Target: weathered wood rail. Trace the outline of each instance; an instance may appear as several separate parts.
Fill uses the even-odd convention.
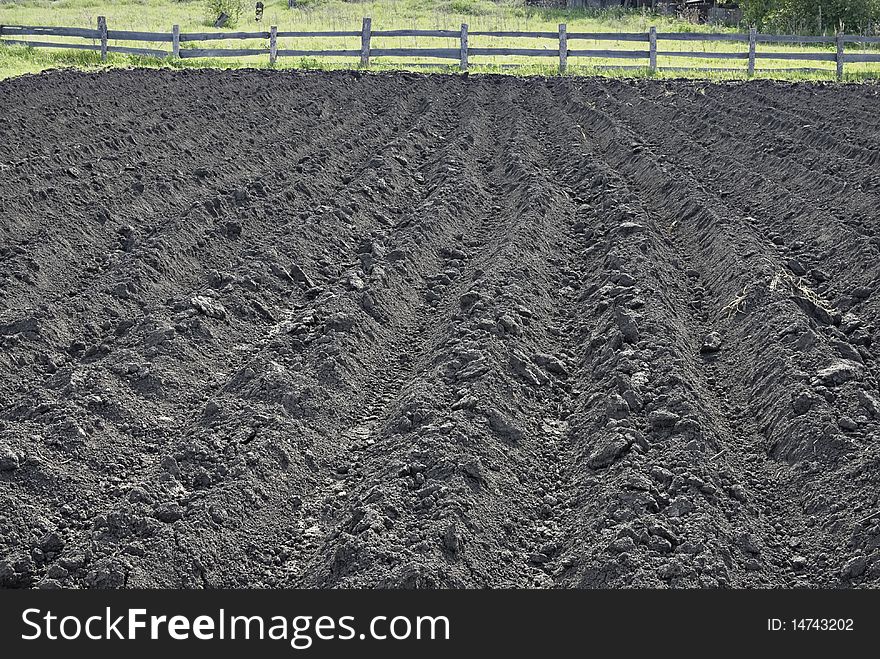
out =
[[[750,76],[756,72],[756,60],[770,60],[836,62],[836,79],[842,79],[846,62],[880,63],[880,53],[846,53],[845,43],[880,44],[880,37],[839,34],[832,36],[810,36],[758,34],[753,28],[747,33],[660,33],[653,26],[645,33],[608,33],[568,32],[566,24],[560,24],[557,32],[469,31],[466,23],[458,30],[422,30],[418,29],[372,30],[371,18],[364,18],[360,31],[279,31],[274,25],[267,31],[182,33],[176,24],[169,33],[110,30],[104,17],[99,17],[96,30],[87,28],[0,25],[0,44],[15,44],[38,48],[80,49],[100,52],[104,61],[109,53],[178,58],[214,58],[268,55],[271,65],[280,57],[358,57],[361,67],[369,67],[371,58],[404,57],[457,60],[461,70],[467,70],[472,57],[527,57],[558,58],[560,72],[566,72],[569,58],[633,59],[645,60],[645,65],[612,67],[631,69],[646,68],[650,70],[744,71]],[[278,39],[297,40],[330,37],[360,37],[360,49],[311,49],[278,47]],[[390,37],[420,37],[457,39],[458,47],[386,48],[373,46],[373,40]],[[732,60],[746,60],[746,68],[658,67],[657,57]],[[547,39],[557,42],[551,48],[488,47],[470,46],[470,39],[486,37]],[[662,42],[743,42],[747,48],[741,52],[724,52],[701,50],[661,50],[657,45]],[[836,47],[828,52],[757,51],[758,44],[822,44]],[[647,48],[615,49],[571,49],[568,44],[579,41],[605,41],[643,43]],[[266,46],[257,48],[190,47],[181,44],[226,40],[266,40]],[[115,45],[124,41],[171,44],[171,50]],[[39,37],[62,37],[91,39],[93,43],[76,43],[44,41]]]

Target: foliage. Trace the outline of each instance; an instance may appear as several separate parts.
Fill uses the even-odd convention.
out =
[[[743,12],[743,21],[746,25],[755,26],[759,31],[766,29],[766,19],[772,10],[774,6],[780,0],[740,0],[739,5]]]
[[[474,16],[491,15],[496,9],[492,3],[485,0],[452,0],[449,5],[450,9],[453,13]]]
[[[742,0],[740,4],[744,11],[744,21],[757,26],[759,30],[781,33],[798,34],[814,34],[833,33],[842,29],[849,33],[866,32],[876,23],[880,23],[880,0]]]
[[[208,23],[212,25],[223,12],[229,17],[226,23],[225,27],[235,27],[244,12],[245,6],[244,0],[204,0],[205,11],[206,11]]]

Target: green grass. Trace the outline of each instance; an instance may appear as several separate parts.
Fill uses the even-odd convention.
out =
[[[559,23],[566,22],[569,32],[644,32],[653,24],[660,33],[682,31],[731,31],[704,25],[696,26],[678,19],[635,10],[588,11],[547,9],[525,6],[522,0],[401,0],[346,2],[339,0],[299,0],[297,9],[287,9],[287,0],[264,0],[265,10],[261,30],[276,24],[281,31],[320,31],[359,30],[363,15],[372,17],[373,30],[410,28],[457,30],[465,22],[471,31],[556,31]],[[182,32],[213,30],[201,0],[0,0],[0,24],[94,27],[99,15],[106,15],[109,29],[170,32],[172,24],[180,24]],[[268,67],[267,56],[216,60],[169,60],[112,55],[105,66],[95,54],[87,52],[0,46],[0,78],[68,66],[89,70],[110,66],[195,67]],[[521,48],[547,48],[548,58],[472,57],[471,71],[550,75],[557,73],[556,39],[470,38],[471,47],[511,46]],[[697,72],[657,72],[656,77],[742,78],[745,66],[744,60],[658,58],[659,66],[738,67],[743,72],[729,73]],[[603,66],[648,64],[643,60],[569,58],[570,74],[648,75],[647,67],[636,71],[606,70]],[[759,68],[811,67],[824,69],[822,73],[790,72],[758,75],[789,79],[828,79],[833,76],[834,62],[804,62],[758,60]],[[359,37],[279,40],[279,48],[316,49],[360,49]],[[704,50],[712,52],[743,52],[747,46],[741,42],[660,42],[660,50]],[[457,40],[416,37],[400,38],[373,38],[372,47],[457,47]],[[303,59],[280,58],[275,68],[349,68],[356,65],[354,58]],[[448,60],[372,59],[372,69],[403,68],[408,61],[429,64],[437,71],[452,71],[455,63]],[[568,47],[580,49],[647,49],[647,43],[573,41]],[[880,76],[880,64],[846,64],[846,79],[855,81]],[[181,47],[266,48],[265,40],[185,43]],[[758,51],[831,52],[831,47],[809,47],[762,45]],[[236,30],[256,30],[251,1]],[[118,43],[122,45],[170,49],[170,44]],[[40,36],[42,41],[68,41]],[[504,68],[513,63],[518,68]]]

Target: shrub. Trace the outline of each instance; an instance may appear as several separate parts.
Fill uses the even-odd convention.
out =
[[[454,13],[458,14],[474,16],[488,15],[492,13],[497,9],[494,4],[485,0],[452,0],[449,5],[450,10]]]
[[[234,27],[242,16],[245,6],[244,0],[204,0],[204,5],[209,24],[213,25],[222,12],[226,14],[230,17],[225,25],[228,27]]]

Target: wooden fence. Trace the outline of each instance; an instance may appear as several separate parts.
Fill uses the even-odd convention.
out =
[[[99,17],[96,29],[80,28],[0,25],[0,43],[17,44],[25,46],[99,51],[103,60],[111,53],[180,58],[209,58],[267,55],[271,65],[280,57],[358,57],[361,67],[369,67],[371,57],[411,57],[455,60],[462,71],[469,69],[470,57],[558,57],[560,72],[565,72],[570,58],[642,59],[644,64],[609,68],[646,68],[650,70],[743,71],[739,68],[657,67],[657,57],[696,58],[747,61],[746,72],[754,75],[757,60],[815,61],[836,62],[836,79],[841,80],[846,62],[880,62],[880,53],[845,53],[845,43],[879,44],[880,37],[838,34],[834,36],[759,35],[754,28],[747,33],[659,33],[654,26],[645,33],[600,33],[568,32],[565,24],[560,24],[557,32],[481,31],[469,32],[466,23],[458,30],[372,30],[371,18],[364,18],[361,31],[279,31],[274,25],[267,31],[182,33],[176,24],[169,33],[110,30],[104,17]],[[304,40],[321,37],[360,37],[360,49],[316,50],[278,48],[278,39]],[[374,48],[371,41],[389,37],[424,37],[457,39],[460,46],[453,48]],[[469,40],[476,37],[547,39],[557,41],[554,48],[473,47]],[[694,50],[660,50],[657,44],[664,42],[743,42],[743,52],[725,52]],[[827,52],[757,52],[757,44],[827,44],[835,46],[835,50]],[[256,48],[180,47],[186,42],[262,39],[267,41],[267,47]],[[579,41],[620,41],[646,44],[645,48],[625,50],[617,49],[570,49],[570,43]],[[110,42],[129,42],[170,43],[170,50],[110,45]],[[92,43],[65,43],[37,40],[42,36],[91,39]]]

